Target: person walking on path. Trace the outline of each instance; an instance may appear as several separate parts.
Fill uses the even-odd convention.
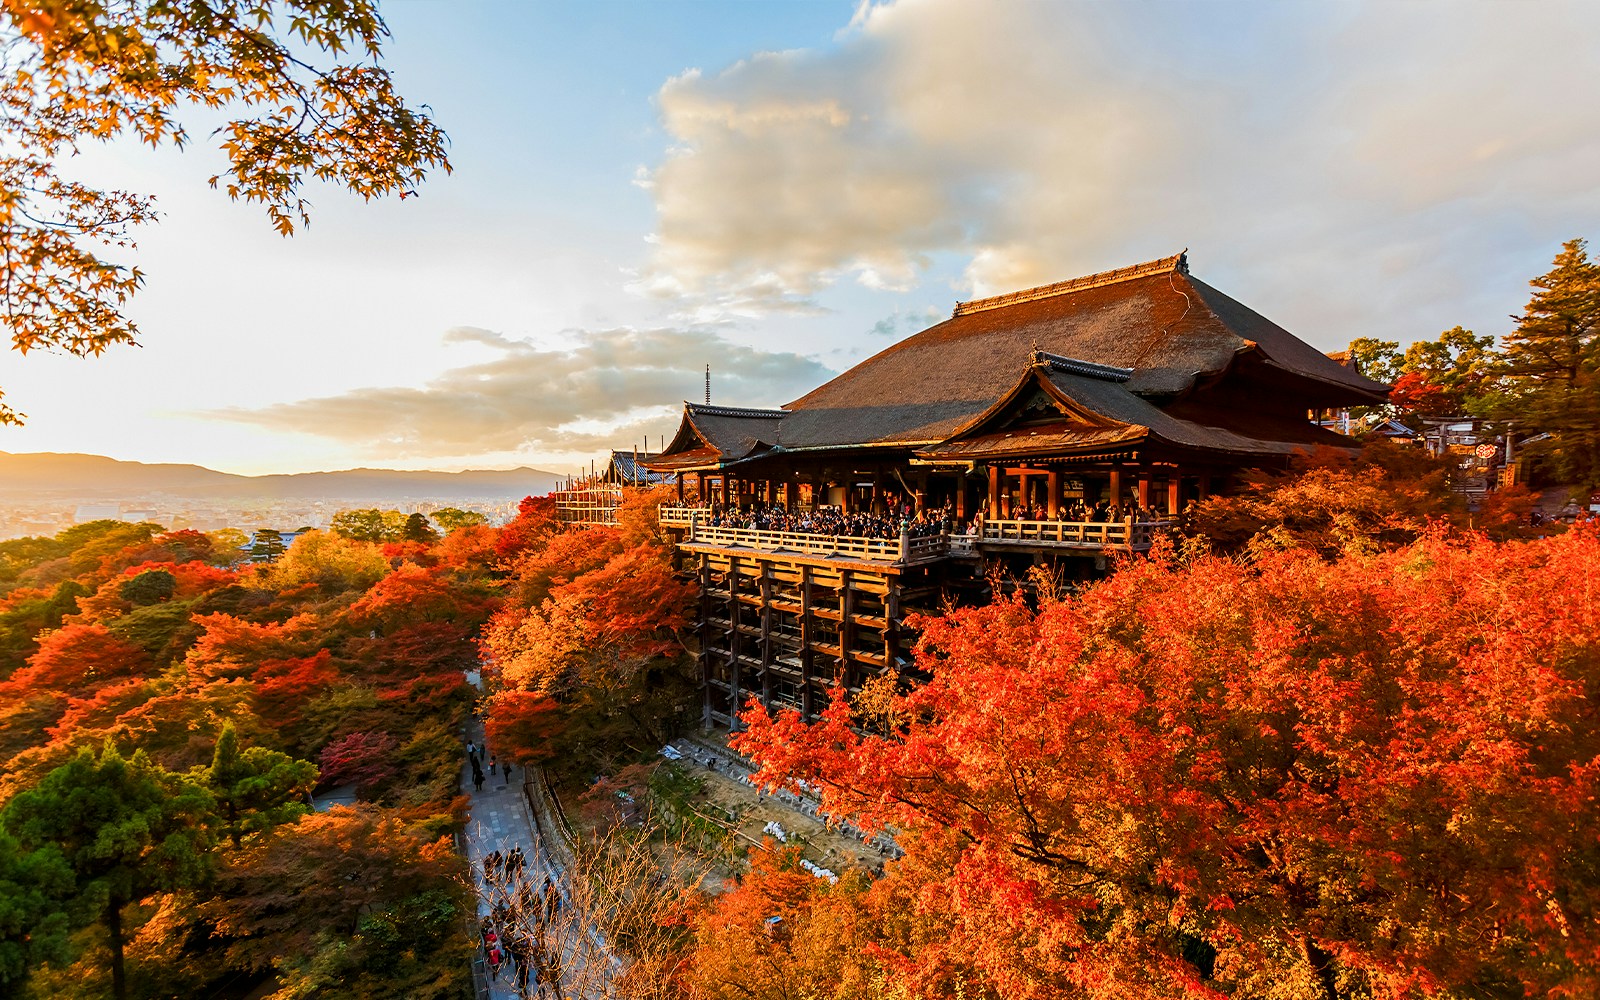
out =
[[[481,768],[474,762],[472,769],[472,779],[476,791],[482,792],[485,780],[485,775]]]
[[[495,774],[497,765],[496,759],[491,755],[489,759],[489,773],[491,776]]]

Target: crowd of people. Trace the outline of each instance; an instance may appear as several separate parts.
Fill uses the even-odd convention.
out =
[[[1050,521],[1078,523],[1116,523],[1130,518],[1136,522],[1157,522],[1169,519],[1165,513],[1149,507],[1143,507],[1134,503],[1116,504],[1103,500],[1091,505],[1081,500],[1073,500],[1060,505],[1056,517],[1050,517],[1046,506],[1042,504],[1013,507],[1010,519],[1019,520]]]
[[[813,510],[790,512],[782,503],[744,507],[712,505],[706,525],[780,532],[788,532],[848,537],[895,539],[905,530],[913,537],[936,535],[946,530],[950,513],[948,508],[916,510],[911,504],[886,504],[877,511],[846,511],[836,506],[822,506]]]
[[[483,859],[481,872],[485,895],[491,900],[491,912],[481,919],[480,934],[485,960],[491,979],[497,981],[503,973],[509,975],[519,996],[527,998],[560,995],[556,957],[546,945],[548,929],[562,908],[560,892],[547,875],[541,888],[525,877],[527,860],[521,847],[517,845],[506,854],[496,850]]]
[[[903,530],[912,538],[936,536],[943,533],[981,535],[983,522],[994,519],[982,505],[974,517],[960,522],[949,504],[934,508],[920,507],[895,500],[874,511],[845,511],[836,506],[822,506],[814,509],[790,512],[783,503],[740,505],[715,503],[703,508],[690,501],[668,502],[664,507],[706,510],[704,526],[850,537],[897,539]],[[1134,504],[1114,504],[1104,500],[1091,504],[1077,499],[1061,505],[1053,518],[1043,504],[1014,506],[1007,519],[1086,523],[1115,523],[1130,518],[1137,522],[1160,522],[1168,519],[1164,512]]]

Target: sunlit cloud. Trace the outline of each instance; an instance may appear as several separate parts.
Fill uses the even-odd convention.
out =
[[[1568,99],[1600,36],[1600,5],[1418,4],[1286,8],[904,0],[861,7],[830,48],[757,54],[717,73],[692,70],[667,81],[656,97],[671,144],[647,178],[659,215],[651,265],[636,287],[651,294],[746,315],[809,303],[841,281],[899,292],[915,287],[938,254],[964,261],[965,290],[981,296],[1192,248],[1213,277],[1220,263],[1252,272],[1261,288],[1297,287],[1296,302],[1340,326],[1406,321],[1376,288],[1386,281],[1408,311],[1471,295],[1489,274],[1599,222],[1600,102]]]
[[[766,351],[733,343],[712,332],[676,329],[568,331],[565,345],[553,349],[472,326],[448,330],[445,342],[493,348],[497,355],[487,361],[447,370],[421,387],[378,387],[357,389],[340,395],[276,404],[258,409],[223,409],[207,416],[365,445],[371,454],[397,458],[496,452],[568,453],[589,451],[672,434],[683,399],[700,399],[703,393],[705,364],[711,364],[713,400],[734,405],[774,405],[804,393],[835,373],[821,363],[792,353]]]

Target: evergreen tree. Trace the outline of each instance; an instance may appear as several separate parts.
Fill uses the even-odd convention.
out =
[[[66,954],[69,925],[64,906],[71,895],[73,877],[58,850],[51,846],[35,851],[24,851],[16,841],[0,829],[0,992],[22,978],[30,967],[42,960],[61,960]]]
[[[114,997],[125,1000],[123,907],[155,892],[200,885],[210,873],[209,850],[214,840],[210,829],[215,820],[213,797],[201,786],[150,761],[143,751],[125,760],[108,739],[98,756],[86,746],[70,761],[51,772],[34,788],[18,793],[0,814],[0,824],[27,850],[58,850],[72,873],[76,898],[84,905],[96,905],[107,930]]]
[[[1531,281],[1534,293],[1516,331],[1505,337],[1503,371],[1507,386],[1497,408],[1499,416],[1515,421],[1519,433],[1550,434],[1549,438],[1536,444],[1529,452],[1546,460],[1563,481],[1587,485],[1600,484],[1600,265],[1589,259],[1585,240],[1575,239],[1565,243],[1551,271]]]
[[[219,734],[210,767],[197,770],[195,777],[210,788],[216,800],[224,831],[237,849],[244,834],[266,830],[297,818],[307,812],[303,798],[317,780],[316,765],[264,747],[251,747],[241,750],[234,726],[230,721]]]
[[[420,513],[413,513],[407,518],[403,531],[404,540],[429,544],[438,540],[439,534],[431,525],[427,517]]]
[[[254,533],[250,552],[251,560],[273,562],[286,551],[281,535],[277,530],[268,528],[261,528]]]

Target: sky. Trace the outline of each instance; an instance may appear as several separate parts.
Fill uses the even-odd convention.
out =
[[[412,199],[367,202],[332,187],[312,188],[312,225],[284,240],[258,207],[233,203],[205,183],[223,162],[200,128],[188,149],[95,146],[68,165],[69,176],[156,195],[163,215],[126,258],[149,276],[130,308],[142,341],[95,358],[0,353],[0,386],[28,424],[0,430],[0,451],[82,452],[251,474],[352,468],[578,470],[611,447],[656,446],[675,431],[683,400],[701,400],[709,363],[714,403],[777,406],[948,314],[957,302],[1188,251],[1192,273],[1326,351],[1363,336],[1409,343],[1457,325],[1501,336],[1565,239],[1600,236],[1600,3],[1117,3],[1021,0],[530,2],[397,0],[382,7],[392,35],[383,57],[402,93],[448,132],[453,173],[433,175]]]

